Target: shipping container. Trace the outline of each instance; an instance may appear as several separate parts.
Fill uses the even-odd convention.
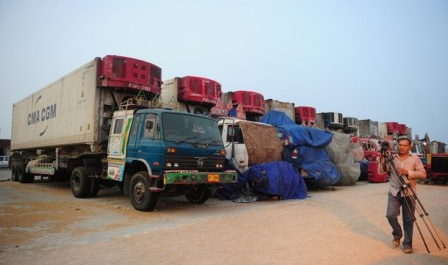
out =
[[[264,104],[265,108],[265,113],[266,113],[272,110],[276,111],[280,111],[284,113],[293,121],[295,121],[295,110],[294,103],[282,102],[277,100],[269,99],[264,101],[266,102]]]
[[[369,138],[369,137],[373,138],[377,138],[379,137],[378,128],[378,123],[377,121],[373,121],[369,119],[364,119],[366,120],[358,120],[358,124],[359,128],[358,135],[360,137],[365,137]]]
[[[349,133],[353,133],[358,131],[358,119],[353,117],[345,117],[343,118],[344,128],[344,132]]]
[[[387,124],[384,122],[378,122],[378,134],[379,138],[384,139],[387,137]]]
[[[152,97],[160,91],[160,68],[147,62],[127,57],[109,55],[103,58],[96,58],[70,73],[34,93],[13,105],[11,140],[11,150],[18,150],[82,144],[92,146],[98,145],[106,141],[112,115],[112,111],[118,109],[120,103],[139,94],[146,97]]]
[[[325,130],[338,130],[342,129],[344,125],[343,120],[343,116],[341,113],[333,112],[326,112],[322,113],[319,113],[317,126],[322,129]]]

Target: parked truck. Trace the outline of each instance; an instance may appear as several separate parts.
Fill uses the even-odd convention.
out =
[[[203,203],[209,198],[212,189],[217,187],[221,183],[233,183],[237,181],[236,171],[225,172],[223,166],[225,159],[225,151],[219,132],[216,120],[205,116],[158,108],[153,100],[161,89],[161,68],[148,62],[126,57],[109,55],[102,58],[96,58],[70,73],[13,105],[13,117],[11,145],[12,154],[10,160],[14,182],[33,182],[36,175],[52,178],[69,176],[72,194],[78,198],[95,197],[101,185],[118,184],[124,194],[128,195],[134,208],[143,211],[154,210],[160,195],[185,195],[190,202]]]
[[[426,159],[427,164],[426,162],[425,168],[428,176],[426,181],[435,183],[437,182],[441,182],[445,184],[448,180],[448,153],[430,153],[432,154],[427,154]]]

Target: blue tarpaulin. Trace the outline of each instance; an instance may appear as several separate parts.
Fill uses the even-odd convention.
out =
[[[264,199],[266,195],[273,196],[278,196],[282,199],[305,199],[307,196],[307,188],[304,180],[296,168],[293,167],[290,163],[283,161],[278,161],[251,166],[249,169],[240,175],[236,184],[226,184],[223,189],[220,189],[217,196],[224,199],[229,199],[236,202],[253,202]]]
[[[304,169],[314,180],[314,185],[322,187],[336,184],[340,180],[341,176],[336,167],[331,161],[324,148],[332,141],[332,132],[299,125],[290,119],[285,113],[277,111],[270,111],[262,118],[261,122],[275,126],[281,135],[282,141],[285,145],[285,160],[291,162],[298,168]],[[292,159],[292,153],[296,148],[298,152],[298,159]]]
[[[315,128],[303,126],[297,124],[288,117],[285,113],[277,111],[269,111],[261,120],[260,122],[269,124],[275,126],[280,133],[282,133],[283,140],[288,140],[288,145],[302,146],[315,147],[324,147],[328,145],[332,140],[333,135],[330,131],[326,131]]]

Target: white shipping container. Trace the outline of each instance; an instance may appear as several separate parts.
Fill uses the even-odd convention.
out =
[[[317,113],[316,116],[316,123],[317,127],[323,130],[326,130],[327,129],[325,125],[325,119],[324,114],[326,113]]]
[[[359,137],[377,137],[379,136],[378,129],[378,123],[377,121],[373,121],[369,119],[365,119],[367,120],[358,120],[359,131],[358,132]]]
[[[383,138],[387,138],[387,123],[385,122],[378,122],[378,135],[379,137],[385,139]]]
[[[295,122],[295,110],[294,103],[282,102],[277,100],[269,99],[267,100],[265,100],[265,113],[269,112],[271,110],[280,111],[285,113],[291,120]]]
[[[100,98],[100,91],[96,87],[96,82],[97,60],[95,59],[55,82],[43,88],[13,105],[11,143],[11,149],[14,150],[78,144],[94,144],[102,140],[98,128],[102,114],[102,104],[99,104]]]

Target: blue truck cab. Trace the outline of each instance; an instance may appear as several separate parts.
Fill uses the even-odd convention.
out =
[[[209,198],[213,189],[224,183],[236,183],[238,174],[234,171],[224,171],[225,151],[216,120],[205,116],[165,109],[141,109],[139,110],[123,110],[114,112],[108,144],[106,179],[119,182],[124,194],[128,195],[134,208],[143,211],[154,210],[160,195],[170,195],[175,196],[184,194],[189,201],[195,203],[203,203]]]

